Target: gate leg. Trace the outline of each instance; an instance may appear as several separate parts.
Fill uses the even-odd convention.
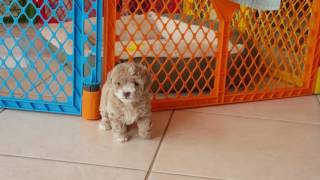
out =
[[[101,88],[100,90],[99,86],[91,86],[89,87],[84,87],[83,91],[82,110],[82,115],[83,119],[90,120],[99,120],[101,117],[99,111],[99,106],[100,102]]]

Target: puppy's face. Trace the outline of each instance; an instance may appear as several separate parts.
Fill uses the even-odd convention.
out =
[[[114,68],[109,76],[111,85],[110,85],[113,92],[116,97],[120,100],[125,103],[129,103],[137,101],[146,93],[148,93],[148,87],[150,84],[151,80],[151,76],[150,74],[145,67],[139,64],[133,63],[123,63],[118,65]]]

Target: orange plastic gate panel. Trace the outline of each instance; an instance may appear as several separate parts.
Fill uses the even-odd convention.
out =
[[[105,43],[104,78],[116,63],[131,61],[143,64],[153,73],[153,82],[151,88],[153,96],[152,106],[154,110],[174,109],[269,99],[306,95],[311,95],[315,85],[316,70],[318,63],[316,43],[319,34],[320,14],[319,2],[312,0],[283,0],[280,11],[259,11],[244,7],[240,9],[239,5],[229,1],[209,0],[193,0],[198,9],[196,13],[186,12],[186,0],[176,0],[174,7],[169,5],[171,1],[163,1],[161,8],[157,2],[152,0],[129,0],[135,3],[135,9],[124,1],[105,1],[105,8],[106,16],[105,21],[106,26],[104,39]],[[147,9],[144,4],[148,4]]]

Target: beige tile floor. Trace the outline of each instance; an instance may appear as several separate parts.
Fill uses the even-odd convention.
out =
[[[8,110],[0,111],[0,180],[71,180],[75,179],[86,180],[103,179],[114,180],[141,180],[145,179],[156,180],[296,180],[320,180],[320,99],[314,96],[296,98],[193,109],[175,111],[153,112],[154,131],[152,140],[143,140],[137,137],[135,127],[130,128],[130,141],[124,145],[112,142],[110,132],[104,132],[97,130],[97,122],[84,121],[80,117]]]

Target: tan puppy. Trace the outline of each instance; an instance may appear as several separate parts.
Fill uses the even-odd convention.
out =
[[[151,123],[150,119],[151,111],[149,87],[151,80],[151,75],[143,65],[132,63],[123,63],[114,67],[114,69],[108,74],[108,78],[102,89],[102,92],[100,104],[100,111],[102,118],[99,127],[104,130],[108,130],[112,129],[115,141],[125,142],[128,140],[127,131],[127,125],[130,125],[136,122],[138,127],[139,136],[143,138],[150,138],[151,134]]]

